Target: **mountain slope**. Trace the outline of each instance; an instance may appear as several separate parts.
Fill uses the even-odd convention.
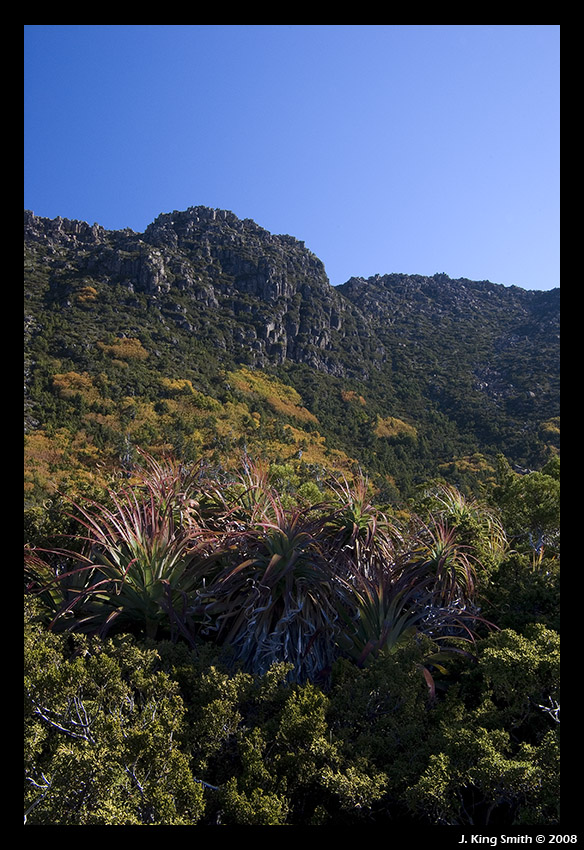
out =
[[[358,462],[387,485],[390,497],[405,492],[429,475],[444,475],[468,481],[491,475],[493,457],[500,451],[516,464],[536,467],[556,451],[559,428],[559,291],[531,292],[484,282],[396,274],[349,281],[336,289],[330,285],[322,262],[294,237],[273,235],[250,220],[240,220],[230,212],[196,207],[161,215],[142,233],[115,231],[77,221],[43,219],[25,211],[25,420],[30,462],[45,478],[75,456],[79,467],[90,469],[103,455],[120,458],[135,445],[186,454],[219,456],[251,448],[281,462],[302,464],[307,478],[319,467],[346,468]]]

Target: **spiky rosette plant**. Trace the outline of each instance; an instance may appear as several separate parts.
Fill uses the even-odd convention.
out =
[[[155,636],[161,626],[185,631],[187,613],[194,610],[204,576],[218,553],[217,536],[196,522],[192,513],[185,515],[192,494],[179,486],[180,470],[174,470],[176,480],[172,480],[172,469],[151,466],[151,475],[140,473],[138,485],[109,493],[109,505],[93,502],[74,506],[74,517],[82,529],[75,539],[76,549],[42,553],[47,556],[46,567],[41,570],[42,554],[33,550],[25,552],[25,560],[38,592],[54,600],[61,591],[62,603],[55,613],[54,624],[68,624],[73,628],[105,633],[114,623],[143,631],[148,636]],[[43,585],[35,576],[48,575],[57,553],[60,557],[59,567]]]
[[[412,556],[422,563],[432,580],[432,602],[445,606],[462,601],[470,601],[475,598],[478,559],[467,546],[461,544],[455,528],[451,528],[438,517],[426,523],[421,523],[412,550]]]
[[[193,525],[198,526],[202,525],[201,502],[204,498],[205,490],[203,467],[195,465],[187,465],[171,457],[157,458],[141,450],[137,450],[141,460],[141,465],[134,468],[132,472],[132,490],[143,493],[147,498],[153,498],[162,511],[169,509],[177,526],[185,527]]]
[[[334,556],[337,571],[342,575],[360,578],[377,576],[382,569],[396,557],[396,552],[403,543],[401,533],[397,525],[389,521],[386,515],[373,505],[370,497],[368,480],[360,474],[351,485],[345,478],[333,482],[331,489],[333,496],[328,516],[326,517],[325,528],[329,538],[328,543]]]
[[[160,460],[140,450],[142,465],[134,469],[132,475],[132,488],[143,494],[148,498],[153,497],[161,509],[170,508],[175,524],[182,529],[201,530],[224,532],[235,509],[229,494],[229,486],[221,482],[203,463],[188,465],[171,457],[166,457]]]
[[[60,617],[72,620],[71,606],[75,604],[87,584],[87,572],[75,565],[79,563],[79,554],[66,549],[41,550],[25,546],[24,553],[24,588],[26,594],[34,595],[39,599],[44,616],[54,621]]]
[[[484,623],[475,604],[475,562],[471,554],[457,542],[456,535],[437,518],[434,522],[418,525],[415,532],[400,538],[400,549],[394,539],[390,546],[384,546],[385,560],[373,546],[362,553],[369,558],[367,563],[362,559],[357,570],[350,573],[347,579],[353,606],[353,615],[348,608],[345,617],[346,627],[339,638],[339,646],[361,666],[379,655],[392,653],[405,640],[414,635],[424,635],[440,646],[440,652],[427,660],[429,664],[448,654],[460,653],[459,642],[474,642],[477,625]],[[424,673],[430,684],[431,677],[427,668]]]
[[[223,498],[229,509],[230,520],[240,528],[249,526],[253,527],[256,521],[262,522],[268,518],[278,520],[273,508],[278,501],[278,495],[270,480],[269,464],[262,460],[254,460],[245,454],[242,463],[242,467],[238,474],[234,475],[223,489]]]
[[[412,640],[417,642],[423,651],[419,668],[428,688],[429,697],[433,699],[437,693],[436,674],[447,675],[449,663],[456,657],[472,658],[472,653],[464,646],[475,641],[473,629],[476,617],[465,610],[458,610],[456,606],[438,607],[433,604],[433,577],[428,571],[426,563],[404,562],[400,566],[393,564],[379,572],[375,578],[372,574],[353,578],[350,585],[350,597],[354,612],[349,616],[350,609],[345,609],[345,627],[340,633],[338,639],[339,648],[360,667],[365,667],[381,656],[391,655]]]
[[[467,546],[472,543],[483,566],[488,569],[490,565],[498,563],[508,550],[507,536],[497,511],[478,499],[467,497],[451,484],[440,483],[426,489],[422,501],[422,506],[427,512],[432,521],[440,520],[443,525],[455,531],[458,542]]]
[[[340,647],[361,666],[380,653],[392,653],[408,635],[413,634],[423,620],[424,601],[428,599],[431,582],[426,570],[421,567],[400,570],[395,564],[381,567],[374,576],[372,571],[360,576],[353,576],[348,585],[354,615],[345,617],[345,628],[338,639]]]
[[[340,626],[338,610],[339,594],[346,594],[346,587],[335,576],[327,551],[322,517],[311,515],[310,510],[285,510],[276,498],[272,497],[264,518],[232,539],[231,547],[239,552],[239,561],[228,566],[208,588],[206,612],[212,619],[220,641],[230,646],[245,669],[257,672],[266,671],[275,661],[292,663],[294,679],[301,681],[318,676],[330,665],[336,653],[336,636]]]

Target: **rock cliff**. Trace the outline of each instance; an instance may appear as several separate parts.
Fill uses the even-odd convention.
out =
[[[159,215],[141,234],[130,230],[108,231],[99,225],[59,218],[50,220],[25,211],[25,332],[36,346],[77,371],[98,369],[92,355],[107,335],[147,341],[147,349],[176,376],[185,369],[200,375],[211,373],[200,365],[213,360],[215,372],[238,363],[257,368],[285,371],[286,381],[298,381],[303,394],[326,417],[321,377],[352,382],[352,388],[370,399],[382,420],[390,416],[415,424],[419,434],[428,433],[425,451],[433,456],[443,434],[469,452],[474,445],[493,453],[502,445],[523,461],[542,449],[537,430],[559,416],[559,290],[534,292],[484,281],[454,280],[442,273],[431,276],[391,274],[351,279],[339,287],[331,287],[322,262],[292,235],[273,235],[250,219],[239,219],[231,212],[198,206]],[[344,440],[360,439],[356,423],[347,437],[341,409],[335,410],[337,434]],[[33,406],[28,407],[29,420],[34,423]],[[29,357],[26,370],[35,371]]]
[[[223,315],[227,321],[237,320],[241,326],[234,332],[238,342],[249,351],[254,365],[292,360],[339,374],[353,370],[357,353],[362,369],[365,353],[361,338],[368,336],[367,323],[359,310],[330,285],[322,262],[297,239],[286,235],[273,235],[249,219],[240,220],[231,212],[193,206],[186,211],[161,214],[141,235],[129,230],[108,232],[99,226],[63,219],[48,220],[25,211],[25,242],[35,250],[45,248],[41,262],[56,269],[64,262],[74,264],[78,273],[106,282],[121,284],[130,292],[140,292],[152,297],[172,292],[183,296],[182,327],[198,327],[206,309]]]

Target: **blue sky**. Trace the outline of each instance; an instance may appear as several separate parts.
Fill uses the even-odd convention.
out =
[[[41,216],[79,219],[114,229],[143,230],[158,214],[200,205],[229,210],[273,232],[294,235],[322,260],[333,286],[352,277],[396,272],[429,275],[439,272],[536,290],[559,286],[559,25],[26,25],[24,45],[24,207]]]

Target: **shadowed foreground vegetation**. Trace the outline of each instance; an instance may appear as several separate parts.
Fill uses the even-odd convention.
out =
[[[377,506],[366,479],[329,481],[309,498],[277,490],[278,470],[244,460],[239,475],[213,473],[209,468],[143,456],[141,465],[100,499],[57,504],[28,516],[25,555],[25,807],[27,824],[98,825],[363,825],[402,823],[490,826],[559,823],[558,461],[533,475],[517,476],[502,462],[492,504],[466,498],[449,484],[429,485],[401,511]]]

